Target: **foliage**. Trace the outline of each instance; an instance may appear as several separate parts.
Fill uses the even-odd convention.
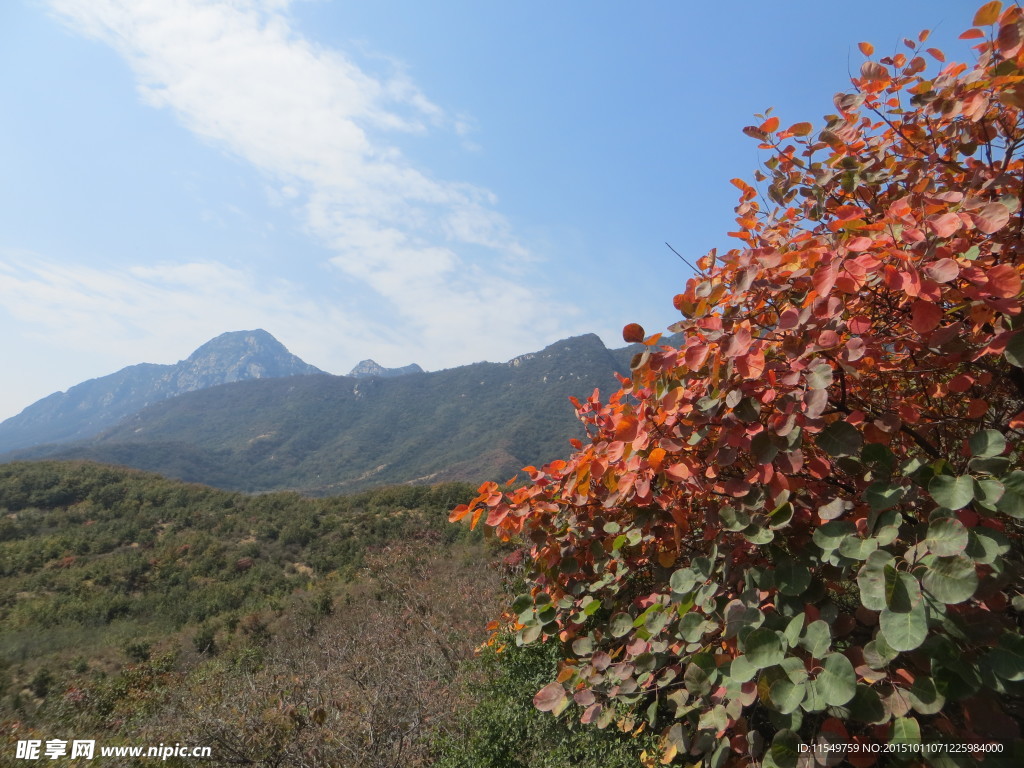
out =
[[[633,739],[624,734],[587,728],[578,722],[578,707],[567,710],[555,719],[540,712],[533,706],[533,697],[538,687],[556,674],[562,651],[557,642],[537,643],[526,646],[503,645],[513,639],[506,635],[501,637],[502,645],[485,645],[479,663],[483,669],[483,679],[475,682],[472,691],[473,704],[459,723],[453,724],[438,742],[435,768],[575,768],[579,766],[600,766],[604,768],[631,768],[637,764],[644,747],[653,747],[653,738]]]
[[[596,393],[577,408],[589,434],[569,459],[529,469],[531,484],[503,492],[492,482],[451,515],[475,525],[482,519],[504,539],[522,537],[531,544],[531,590],[515,599],[507,618],[521,645],[556,637],[564,649],[557,676],[536,693],[535,706],[557,715],[577,703],[584,723],[607,727],[621,704],[631,705],[661,740],[644,762],[796,766],[799,744],[968,743],[1020,750],[1024,661],[1021,524],[1024,514],[1024,461],[1018,444],[1024,427],[1023,212],[1024,12],[995,2],[982,6],[965,38],[979,40],[976,65],[948,64],[923,31],[902,53],[866,61],[819,131],[802,122],[786,127],[768,113],[746,130],[770,156],[757,176],[771,203],[761,204],[756,188],[738,179],[738,248],[699,260],[699,273],[674,300],[684,343],[662,347],[650,336],[619,391],[603,404]],[[972,765],[976,756],[931,755],[929,761]],[[866,767],[879,757],[867,747],[849,761]],[[643,330],[627,325],[626,340],[643,337]],[[927,56],[940,62],[940,72],[928,75]]]
[[[14,711],[23,722],[46,716],[48,707],[68,686],[81,687],[96,674],[117,674],[129,662],[140,662],[182,649],[182,665],[198,663],[200,654],[212,656],[233,645],[235,634],[254,644],[266,637],[266,622],[298,595],[311,594],[316,612],[327,615],[339,585],[357,574],[367,553],[397,540],[428,537],[445,544],[463,538],[443,522],[452,505],[471,497],[471,487],[459,484],[379,489],[346,497],[311,499],[285,493],[251,496],[188,485],[149,474],[86,463],[37,462],[0,465],[0,719]]]

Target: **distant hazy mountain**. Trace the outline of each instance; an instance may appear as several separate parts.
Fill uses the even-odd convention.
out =
[[[568,439],[584,435],[568,396],[587,397],[597,387],[606,396],[619,387],[614,372],[628,373],[633,349],[608,350],[595,334],[562,340],[538,352],[523,355],[505,363],[479,363],[441,371],[390,377],[305,376],[240,382],[184,394],[144,408],[90,442],[20,451],[11,457],[85,458],[155,471],[169,476],[230,489],[257,491],[288,488],[313,493],[335,493],[391,483],[430,483],[448,480],[508,479],[527,464],[539,465],[569,453]]]
[[[47,443],[64,443],[92,437],[146,406],[186,393],[233,382],[325,373],[293,355],[268,332],[258,329],[225,333],[202,345],[185,360],[172,365],[142,364],[130,366],[110,375],[86,381],[63,392],[53,394],[29,406],[19,414],[0,423],[0,453]]]
[[[349,377],[361,378],[380,377],[391,377],[404,375],[412,373],[422,373],[423,369],[418,365],[414,363],[409,365],[397,368],[386,368],[380,365],[371,359],[366,359],[357,364],[348,374]]]

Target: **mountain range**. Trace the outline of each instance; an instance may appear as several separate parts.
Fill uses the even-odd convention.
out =
[[[506,479],[527,464],[539,465],[567,453],[569,438],[583,435],[568,397],[617,389],[616,372],[629,372],[629,361],[639,346],[609,350],[595,334],[573,337],[501,364],[485,362],[429,373],[414,365],[388,370],[366,359],[347,376],[329,375],[295,357],[265,330],[224,333],[176,365],[136,365],[43,399],[0,425],[2,460],[34,458],[87,459],[154,471],[179,479],[250,492],[286,489],[321,495],[397,483],[423,483],[456,480]]]

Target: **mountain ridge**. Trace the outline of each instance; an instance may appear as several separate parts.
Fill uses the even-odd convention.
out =
[[[275,338],[262,328],[254,330],[226,332],[204,343],[185,359],[172,364],[142,363],[126,367],[108,375],[84,381],[62,392],[56,392],[30,405],[18,414],[0,423],[0,454],[37,445],[72,442],[89,438],[144,407],[185,393],[223,384],[252,379],[320,374],[324,372],[293,355]]]

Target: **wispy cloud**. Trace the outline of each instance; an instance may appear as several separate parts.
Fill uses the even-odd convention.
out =
[[[264,173],[286,203],[298,207],[306,231],[330,249],[329,269],[342,284],[357,286],[380,305],[377,318],[333,317],[345,326],[383,344],[388,337],[387,324],[398,325],[407,344],[421,352],[426,365],[447,365],[520,352],[565,331],[571,312],[554,308],[529,277],[531,255],[513,234],[490,191],[461,182],[440,180],[411,162],[395,145],[398,136],[444,130],[459,138],[467,132],[471,118],[448,115],[398,69],[390,76],[369,75],[342,51],[325,48],[301,37],[291,24],[282,0],[49,0],[53,10],[71,29],[112,46],[132,67],[142,99],[154,107],[171,110],[184,127]],[[200,304],[213,284],[253,291],[253,278],[223,266],[187,264],[174,267],[135,268],[127,278],[103,280],[89,269],[76,276],[78,290],[98,280],[94,293],[70,300],[69,312],[108,290],[118,293],[118,307],[131,306],[130,290],[155,286],[166,296],[197,291]],[[37,279],[53,288],[60,285],[60,275],[39,273]],[[291,288],[273,295],[294,300],[299,292]],[[323,321],[324,306],[311,314]],[[189,299],[170,299],[173,306]]]

